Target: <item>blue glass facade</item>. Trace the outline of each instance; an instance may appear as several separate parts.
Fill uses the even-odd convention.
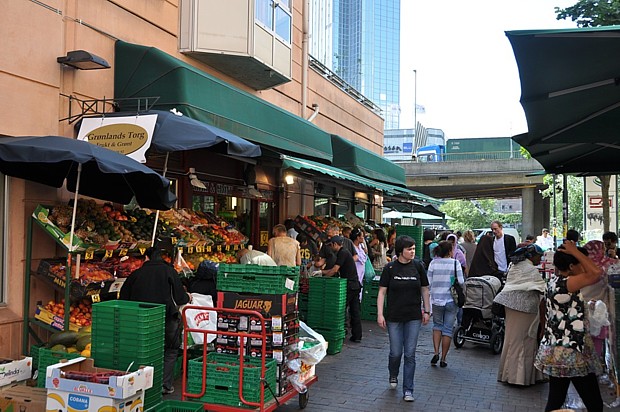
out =
[[[327,61],[323,61],[328,67],[350,85],[381,108],[385,123],[384,129],[395,129],[399,127],[400,107],[399,81],[400,77],[400,0],[332,0],[331,6],[333,21],[331,27],[325,26],[325,31],[312,32],[311,36],[318,38],[332,35],[332,67]],[[312,5],[317,7],[312,12],[311,20],[318,21],[318,13],[325,13],[325,1],[315,0]],[[326,44],[322,43],[319,51],[316,45],[320,42],[316,41],[310,52],[315,58],[325,54]],[[312,29],[317,30],[316,24]]]

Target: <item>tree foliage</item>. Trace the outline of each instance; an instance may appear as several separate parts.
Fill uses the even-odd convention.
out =
[[[592,27],[614,25],[620,24],[620,0],[594,1],[596,0],[580,0],[574,5],[563,9],[558,7],[555,8],[556,16],[556,20],[570,19],[576,23],[578,27]]]
[[[494,212],[496,201],[492,199],[485,199],[476,201],[460,200],[453,200],[445,202],[440,208],[441,211],[454,219],[448,222],[450,229],[457,231],[461,231],[478,228],[488,228],[493,220],[499,220],[505,224],[513,226],[521,222],[522,219],[521,214],[515,213],[509,214]]]
[[[567,178],[568,199],[569,203],[568,208],[569,212],[567,228],[576,230],[580,232],[584,229],[583,224],[584,202],[583,196],[584,188],[583,178],[569,175]],[[556,208],[557,220],[556,225],[559,231],[562,229],[562,193],[564,189],[562,182],[562,175],[556,177],[555,186],[553,180],[553,175],[545,175],[542,182],[547,185],[547,188],[541,192],[543,198],[551,198],[551,209],[550,214],[552,221],[549,226],[553,226],[553,193],[555,188]]]

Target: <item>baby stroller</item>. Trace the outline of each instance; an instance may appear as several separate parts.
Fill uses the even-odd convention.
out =
[[[463,307],[463,316],[461,325],[456,329],[453,335],[453,341],[456,348],[460,348],[464,345],[465,341],[489,345],[494,354],[499,354],[502,350],[504,339],[504,333],[505,329],[504,318],[494,314],[492,310],[494,298],[501,289],[502,283],[497,277],[486,275],[477,277],[470,277],[465,280],[465,303]]]

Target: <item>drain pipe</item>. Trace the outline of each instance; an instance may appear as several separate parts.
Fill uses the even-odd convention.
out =
[[[316,117],[319,113],[320,109],[318,104],[313,102],[312,107],[314,110],[314,111],[307,120],[310,122],[312,122]]]
[[[309,22],[310,0],[303,0],[302,15],[303,22],[302,27],[302,73],[301,85],[302,89],[301,104],[301,117],[305,119],[307,111],[307,94],[308,82],[309,38]]]

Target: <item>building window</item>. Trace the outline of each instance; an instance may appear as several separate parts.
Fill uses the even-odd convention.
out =
[[[289,0],[256,0],[255,7],[255,18],[260,23],[268,30],[272,31],[274,33],[281,39],[288,44],[291,44],[292,18],[291,9]]]

